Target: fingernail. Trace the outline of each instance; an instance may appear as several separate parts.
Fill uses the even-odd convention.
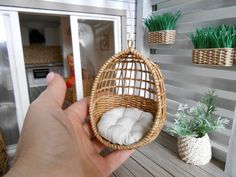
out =
[[[131,149],[133,150],[129,150],[128,154],[131,155],[135,152],[135,149]]]
[[[54,72],[51,72],[47,75],[46,80],[48,84],[53,80],[54,76]]]

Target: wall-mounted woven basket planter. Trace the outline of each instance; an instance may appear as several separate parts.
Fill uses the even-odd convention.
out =
[[[3,176],[5,173],[7,169],[7,155],[6,148],[1,132],[0,133],[0,176]]]
[[[236,65],[236,48],[234,48],[233,55],[234,60],[233,64]]]
[[[211,49],[194,49],[192,53],[192,59],[193,63],[198,64],[208,65],[217,66],[232,66],[234,62],[235,58],[235,49],[233,48],[213,48]]]
[[[161,30],[163,31],[152,32],[148,32],[148,40],[149,44],[174,44],[175,42],[176,34],[176,30]]]
[[[128,49],[120,52],[109,59],[103,66],[96,77],[92,90],[90,108],[90,118],[92,129],[97,139],[106,146],[115,149],[134,149],[149,143],[157,137],[163,126],[166,115],[166,97],[163,77],[157,65],[130,47]],[[103,138],[98,132],[97,123],[105,112],[118,107],[124,107],[128,108],[131,107],[140,109],[144,111],[152,113],[154,117],[154,121],[150,129],[140,141],[130,145],[124,145],[114,144]]]

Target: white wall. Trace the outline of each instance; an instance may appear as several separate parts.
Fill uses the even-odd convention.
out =
[[[231,137],[233,120],[234,120],[236,99],[236,66],[228,67],[214,67],[194,65],[192,62],[192,51],[193,47],[190,40],[186,34],[195,30],[200,27],[205,27],[210,25],[231,24],[235,24],[236,16],[236,0],[170,0],[166,1],[156,0],[142,0],[138,6],[139,11],[138,14],[142,13],[142,17],[138,17],[139,22],[138,39],[142,38],[142,41],[137,41],[139,45],[137,47],[143,50],[147,56],[149,55],[151,59],[155,61],[159,65],[163,75],[164,75],[167,94],[167,116],[166,125],[172,125],[174,121],[175,117],[174,115],[180,103],[186,103],[192,105],[197,103],[203,94],[213,87],[218,95],[217,106],[217,110],[216,114],[225,118],[228,118],[230,122],[224,130],[219,130],[213,133],[210,133],[211,142],[213,149],[213,156],[225,162],[229,147],[229,141]],[[152,13],[151,6],[155,4],[157,4],[157,12],[153,13],[162,13],[168,11],[174,12],[178,10],[182,10],[183,16],[177,24],[177,30],[176,43],[173,45],[147,45],[147,33],[143,26],[143,18]],[[150,49],[154,49],[157,54],[150,54]]]
[[[30,45],[29,38],[29,33],[31,29],[37,29],[40,33],[44,35],[45,39],[45,44],[48,46],[56,46],[60,45],[60,40],[59,35],[60,37],[59,30],[59,24],[54,22],[46,22],[42,20],[31,20],[25,21],[20,19],[20,24],[21,32],[22,42],[24,46],[28,46]]]
[[[56,2],[72,4],[81,5],[92,6],[106,8],[110,8],[115,7],[115,9],[126,9],[127,7],[127,2],[134,3],[137,1],[135,0],[96,0],[98,1],[92,0],[42,0],[45,1]]]
[[[136,0],[101,0],[97,1],[93,0],[42,0],[40,1],[56,2],[61,3],[72,4],[88,6],[106,8],[112,8],[122,10],[127,10],[127,36],[128,38],[128,34],[131,32],[135,34],[135,27],[136,11],[135,13],[136,7]]]

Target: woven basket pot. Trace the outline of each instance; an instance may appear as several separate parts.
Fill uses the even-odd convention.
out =
[[[235,49],[233,48],[214,48],[212,49],[194,49],[192,53],[192,59],[193,63],[198,64],[208,65],[219,66],[232,66],[234,62],[235,58]]]
[[[176,30],[161,30],[163,31],[152,32],[148,32],[148,40],[149,44],[174,44],[175,42],[176,34]]]
[[[236,48],[234,48],[233,54],[234,58],[233,56],[234,60],[233,64],[236,65]]]
[[[178,138],[178,149],[179,155],[184,162],[195,165],[203,165],[207,164],[210,160],[212,156],[211,146],[209,138],[207,134],[206,135],[200,138],[190,137],[182,137]]]
[[[0,176],[3,176],[5,174],[7,167],[7,155],[6,148],[1,132],[0,133]]]
[[[157,65],[130,47],[129,48],[111,57],[101,68],[94,82],[92,90],[90,108],[90,118],[92,129],[97,139],[106,146],[115,149],[134,149],[149,143],[157,137],[163,126],[166,113],[166,97],[163,77]],[[130,145],[124,145],[114,144],[103,138],[98,132],[97,123],[105,112],[118,107],[125,107],[127,108],[132,107],[140,109],[144,111],[152,113],[154,117],[153,123],[150,129],[140,141]]]

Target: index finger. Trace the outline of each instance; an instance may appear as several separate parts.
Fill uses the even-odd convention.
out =
[[[78,100],[80,101],[74,103],[65,110],[65,113],[70,117],[76,118],[80,118],[83,123],[86,119],[88,115],[89,109],[89,104],[90,100],[89,98],[85,98],[81,100]]]

